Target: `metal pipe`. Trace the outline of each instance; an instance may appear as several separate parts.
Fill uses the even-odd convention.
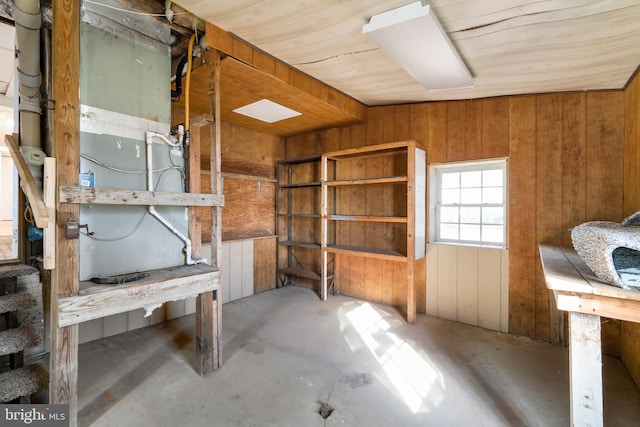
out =
[[[18,64],[17,70],[19,85],[19,142],[21,150],[38,186],[42,189],[42,166],[46,156],[41,149],[41,132],[40,117],[41,113],[40,100],[41,81],[40,66],[40,29],[42,23],[39,0],[13,0],[13,15],[16,26],[16,45]]]

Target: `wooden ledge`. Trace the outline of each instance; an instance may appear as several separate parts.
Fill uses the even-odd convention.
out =
[[[207,207],[216,206],[224,206],[224,196],[212,194],[183,193],[165,192],[152,192],[140,190],[130,190],[103,188],[91,188],[71,186],[60,186],[59,197],[60,203],[93,204],[125,205],[162,206],[203,206]]]
[[[197,296],[203,293],[215,290],[220,287],[221,279],[220,271],[212,266],[203,264],[188,266],[179,266],[147,271],[149,276],[140,280],[119,285],[97,285],[92,282],[80,282],[81,289],[78,295],[59,299],[58,320],[58,327],[63,327],[87,321],[142,308],[146,310],[145,316],[149,316],[154,309],[169,301],[176,301]]]

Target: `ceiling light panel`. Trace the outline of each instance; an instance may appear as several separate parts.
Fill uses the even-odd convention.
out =
[[[363,25],[363,32],[375,42],[396,62],[400,65],[417,81],[430,91],[474,87],[473,78],[445,32],[434,15],[429,5],[424,6],[419,1],[372,17],[367,25]]]
[[[301,115],[301,113],[267,99],[262,99],[262,100],[234,109],[233,112],[247,116],[268,123],[274,123],[283,120]]]

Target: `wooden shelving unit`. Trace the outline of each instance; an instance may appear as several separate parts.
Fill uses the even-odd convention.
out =
[[[407,311],[407,322],[415,323],[416,304],[415,299],[415,282],[416,260],[425,257],[426,233],[425,227],[426,165],[425,152],[416,146],[414,141],[400,141],[390,143],[332,152],[322,155],[322,203],[321,207],[322,217],[321,238],[322,268],[321,272],[322,288],[322,298],[326,299],[330,275],[328,265],[333,262],[329,257],[336,254],[345,254],[406,263]],[[384,212],[358,212],[344,212],[340,191],[364,185],[373,192],[385,193],[400,203],[392,203],[384,208]],[[376,241],[384,243],[370,246],[353,245],[340,233],[336,233],[336,224],[341,221],[348,221],[372,224],[380,224],[380,233],[386,235]],[[375,176],[384,172],[371,167],[364,176],[347,176],[340,166],[350,161],[363,161],[382,156],[395,165],[393,176]],[[403,236],[397,236],[401,227]]]
[[[277,163],[277,223],[278,245],[285,248],[287,256],[281,257],[278,249],[278,280],[280,285],[291,284],[294,277],[320,282],[321,278],[320,269],[320,234],[319,229],[321,216],[319,212],[319,202],[321,183],[319,179],[319,169],[321,155],[282,160]],[[332,283],[334,273],[330,272],[327,280]]]

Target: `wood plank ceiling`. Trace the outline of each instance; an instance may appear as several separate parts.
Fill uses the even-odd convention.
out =
[[[412,2],[412,0],[320,1],[266,0],[239,0],[231,2],[195,0],[178,0],[177,3],[194,14],[248,42],[269,54],[368,105],[392,104],[436,100],[468,99],[504,95],[623,88],[640,63],[640,0],[564,0],[550,1],[528,0],[433,0],[429,3],[475,77],[476,86],[471,89],[429,92],[386,56],[361,30],[371,16]]]

